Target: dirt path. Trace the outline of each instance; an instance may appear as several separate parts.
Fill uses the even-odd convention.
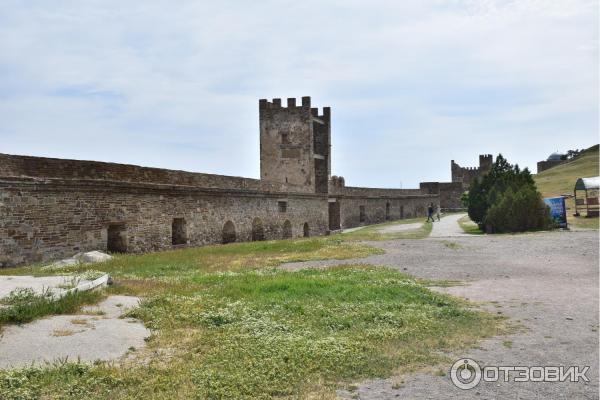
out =
[[[83,361],[110,360],[118,358],[132,348],[142,348],[145,344],[144,338],[150,336],[150,331],[142,324],[134,319],[121,317],[126,310],[137,305],[139,300],[129,296],[111,296],[96,306],[86,308],[87,314],[53,316],[19,326],[13,325],[5,326],[0,336],[0,368],[26,366],[35,363],[51,362],[67,358],[73,362],[79,359]]]
[[[524,328],[509,336],[495,338],[483,341],[479,348],[449,355],[453,360],[469,356],[483,365],[510,366],[590,366],[589,383],[548,383],[482,382],[474,389],[464,391],[453,386],[447,372],[444,377],[425,372],[403,377],[404,383],[398,388],[398,379],[382,379],[359,383],[356,392],[339,392],[340,398],[378,399],[598,399],[598,283],[598,231],[583,232],[553,232],[517,235],[501,235],[463,236],[417,240],[399,240],[371,243],[386,250],[386,254],[355,260],[315,262],[288,264],[285,268],[323,267],[334,264],[365,263],[390,266],[417,277],[432,279],[465,281],[468,285],[435,289],[481,303],[484,309],[508,316],[511,321],[521,324]],[[441,367],[445,372],[450,370],[450,363]]]
[[[466,215],[464,212],[460,214],[452,214],[445,216],[439,221],[434,221],[430,237],[448,237],[471,236],[463,232],[462,228],[458,225],[458,220]]]
[[[423,225],[423,223],[413,223],[411,224],[398,224],[386,226],[379,230],[380,233],[394,233],[399,232],[412,231],[420,229]]]

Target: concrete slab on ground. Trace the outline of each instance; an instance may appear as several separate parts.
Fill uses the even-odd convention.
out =
[[[139,298],[128,296],[111,296],[95,306],[84,307],[81,314],[52,316],[19,326],[13,325],[5,326],[0,333],[0,368],[10,368],[68,359],[74,361],[78,360],[91,362],[97,360],[107,361],[119,358],[132,347],[140,348],[145,345],[145,338],[150,337],[150,331],[140,322],[131,318],[121,318],[127,310],[138,306]]]
[[[20,288],[30,288],[36,293],[40,294],[49,289],[54,293],[58,293],[64,291],[64,287],[70,285],[73,281],[74,276],[48,276],[44,277],[24,276],[0,276],[0,298],[6,297],[13,291]],[[85,283],[90,281],[83,280],[79,280],[79,283]]]

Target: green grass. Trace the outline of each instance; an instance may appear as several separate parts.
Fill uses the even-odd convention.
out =
[[[335,398],[335,389],[368,378],[386,376],[446,361],[441,352],[471,346],[481,338],[497,334],[504,329],[504,318],[470,309],[469,303],[430,291],[425,285],[452,285],[456,282],[419,282],[393,269],[358,266],[290,271],[274,268],[284,262],[323,259],[344,259],[362,257],[382,252],[357,241],[409,237],[425,237],[431,231],[431,223],[410,232],[380,234],[379,228],[399,222],[391,222],[343,235],[307,239],[230,244],[135,255],[118,255],[110,262],[56,269],[30,267],[2,270],[2,274],[97,274],[97,270],[110,273],[116,280],[108,292],[143,296],[144,300],[130,315],[140,319],[154,332],[145,347],[132,350],[119,362],[88,365],[63,361],[53,365],[0,372],[0,398],[123,399],[206,399]],[[422,218],[402,223],[424,222]]]
[[[185,279],[191,286],[182,291],[178,286],[147,298],[131,315],[143,320],[154,332],[146,349],[136,349],[123,364],[101,363],[92,367],[76,363],[63,363],[53,367],[33,367],[12,371],[0,371],[0,398],[123,399],[216,399],[335,398],[336,387],[372,377],[382,377],[445,360],[440,351],[474,345],[479,338],[497,334],[504,323],[500,317],[470,309],[465,302],[431,291],[409,277],[394,270],[364,266],[347,266],[325,269],[310,269],[293,272],[270,268],[264,269],[197,273]]]
[[[94,268],[108,273],[115,278],[135,279],[146,278],[170,278],[176,280],[184,280],[199,273],[222,271],[236,271],[277,266],[285,262],[307,261],[314,260],[360,258],[383,252],[379,249],[359,243],[346,242],[339,236],[333,237],[320,237],[305,239],[234,243],[226,245],[215,245],[141,254],[116,254],[112,260],[98,264],[94,264]],[[46,275],[70,273],[85,273],[90,266],[81,265],[50,270],[35,266],[6,269],[0,269],[1,275]]]
[[[464,215],[466,216],[459,218],[458,223],[464,233],[478,235],[485,234],[479,228],[476,223],[475,223],[470,219],[468,215]]]
[[[583,177],[591,177],[600,175],[599,168],[599,146],[595,145],[585,151],[580,157],[568,162],[546,170],[534,176],[537,186],[543,197],[553,197],[565,194],[572,195],[576,180]],[[573,199],[567,199],[567,218],[569,223],[578,228],[585,228],[598,229],[599,223],[599,218],[574,217],[574,203]]]
[[[422,239],[428,237],[432,228],[432,223],[425,223],[425,218],[413,218],[409,219],[406,219],[391,221],[379,224],[370,225],[355,231],[335,235],[334,237],[341,237],[345,241],[377,241],[401,239]],[[383,228],[395,225],[413,224],[418,223],[422,224],[420,228],[419,228],[406,231],[386,233],[381,231]]]
[[[8,296],[0,300],[0,329],[3,325],[12,324],[19,324],[26,323],[38,318],[53,315],[73,313],[77,311],[84,305],[91,304],[95,304],[103,298],[103,294],[96,291],[91,291],[71,293],[57,300],[52,300],[47,293],[39,294],[34,293],[31,289],[17,289]]]

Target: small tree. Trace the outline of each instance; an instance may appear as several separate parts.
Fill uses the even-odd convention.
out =
[[[467,200],[469,217],[480,226],[480,230],[485,228],[496,232],[516,232],[537,229],[544,229],[551,226],[551,221],[548,209],[543,202],[540,194],[537,190],[535,183],[528,169],[521,170],[517,165],[512,165],[499,154],[489,173],[471,183]]]

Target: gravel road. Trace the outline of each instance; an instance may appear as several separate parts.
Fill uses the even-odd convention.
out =
[[[475,389],[461,390],[452,385],[448,372],[445,376],[419,373],[403,377],[404,383],[400,388],[392,384],[399,379],[378,379],[360,383],[357,391],[339,393],[340,398],[378,399],[598,399],[598,351],[599,278],[598,271],[598,231],[580,231],[576,232],[550,232],[514,235],[497,235],[463,236],[417,240],[398,240],[370,243],[385,250],[386,254],[356,260],[326,261],[286,264],[283,268],[294,269],[354,263],[363,263],[388,266],[420,278],[456,280],[465,281],[466,285],[435,289],[481,303],[483,308],[494,313],[500,312],[524,327],[516,333],[483,341],[478,348],[450,356],[454,359],[469,357],[485,366],[591,366],[587,376],[590,382],[566,383],[530,382],[524,383],[506,382],[481,382]],[[440,366],[449,372],[451,364]]]

